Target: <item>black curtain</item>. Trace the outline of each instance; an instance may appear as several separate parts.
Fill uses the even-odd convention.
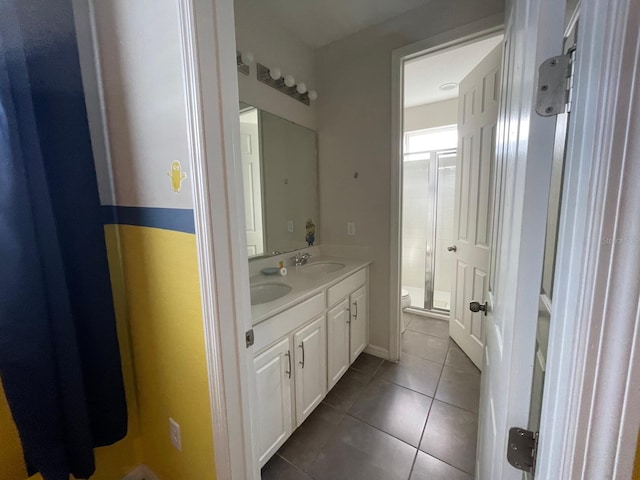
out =
[[[40,472],[46,480],[68,480],[70,473],[79,478],[89,478],[95,470],[93,448],[113,443],[127,435],[127,415],[104,235],[81,76],[71,0],[0,0],[0,375],[13,418],[18,428],[29,473]]]

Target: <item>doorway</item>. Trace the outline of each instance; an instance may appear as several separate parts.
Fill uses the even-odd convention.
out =
[[[412,53],[402,60],[402,100],[401,177],[401,239],[399,243],[401,262],[401,311],[446,320],[451,316],[456,322],[451,328],[470,357],[474,344],[461,336],[473,336],[472,318],[464,312],[465,295],[477,294],[473,277],[469,282],[458,258],[458,247],[466,254],[466,244],[478,243],[466,238],[465,234],[469,229],[489,232],[489,197],[490,159],[495,141],[495,118],[489,120],[489,128],[478,124],[480,138],[473,138],[475,113],[490,109],[489,115],[497,118],[499,51],[503,35],[495,33],[434,51]],[[477,80],[480,64],[498,64],[490,69],[493,79],[482,73]],[[462,101],[459,101],[461,83],[463,84]],[[482,142],[490,146],[482,148]],[[489,270],[483,264],[482,271]],[[460,151],[465,158],[459,158]]]

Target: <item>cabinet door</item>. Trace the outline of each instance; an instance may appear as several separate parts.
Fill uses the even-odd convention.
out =
[[[292,363],[289,336],[253,359],[256,373],[258,404],[259,441],[259,455],[261,468],[284,442],[293,431],[292,422]]]
[[[366,286],[363,286],[354,292],[350,297],[350,309],[351,313],[350,332],[350,363],[353,363],[358,356],[364,349],[368,342],[368,320],[367,307],[368,307]]]
[[[326,359],[327,359],[326,325],[324,315],[294,334],[295,360],[295,371],[296,413],[297,425],[301,424],[326,395],[327,389]]]
[[[348,298],[332,309],[328,311],[327,316],[328,339],[327,343],[328,379],[328,389],[330,390],[338,381],[347,370],[350,364],[349,353],[350,349],[349,342],[349,324],[350,320],[349,303]]]

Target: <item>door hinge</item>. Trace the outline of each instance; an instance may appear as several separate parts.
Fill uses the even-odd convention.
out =
[[[567,54],[553,57],[546,60],[540,65],[538,75],[536,106],[536,112],[542,116],[552,116],[561,114],[570,111],[571,93],[573,86],[573,69],[575,54],[575,46],[570,48]]]
[[[509,432],[507,455],[507,459],[510,464],[516,468],[525,472],[534,473],[536,464],[539,432],[533,432],[516,427],[512,427]]]
[[[245,333],[246,344],[246,348],[248,348],[254,345],[254,331],[252,328]]]

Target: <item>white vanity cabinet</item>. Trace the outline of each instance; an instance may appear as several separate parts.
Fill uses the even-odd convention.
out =
[[[260,465],[263,466],[266,462],[286,440],[293,431],[292,418],[292,366],[290,338],[287,337],[254,358],[254,366],[256,373],[256,378],[258,402],[259,438],[258,444]]]
[[[327,313],[328,335],[327,347],[328,351],[328,389],[332,388],[364,349],[368,343],[368,322],[367,276],[366,269],[362,269],[328,289],[327,298],[330,309]]]
[[[367,288],[365,284],[356,291],[350,295],[350,312],[351,316],[350,325],[350,363],[353,363],[366,347],[368,343],[368,311]]]
[[[328,388],[331,389],[348,369],[350,364],[350,319],[349,298],[346,298],[337,305],[327,312],[328,343],[327,341],[328,357]]]
[[[295,349],[295,387],[296,425],[299,426],[323,399],[327,392],[327,382],[326,369],[327,361],[326,338],[326,323],[323,315],[293,334]]]
[[[297,303],[291,301],[290,306],[254,326],[254,351],[259,353],[253,358],[256,375],[259,438],[255,443],[261,467],[265,464],[295,430],[314,410],[364,349],[368,342],[367,295],[367,270],[366,266],[343,278],[315,287],[313,295]]]

